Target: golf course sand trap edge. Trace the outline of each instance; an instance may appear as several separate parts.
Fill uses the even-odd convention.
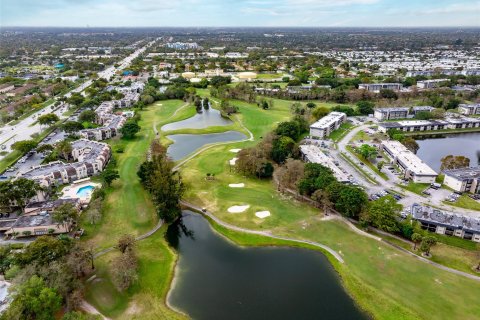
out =
[[[238,153],[241,149],[230,149],[229,151],[234,153]]]
[[[236,205],[229,208],[228,207],[228,212],[231,213],[241,213],[247,210],[250,206],[251,205]]]
[[[229,187],[234,188],[241,188],[245,187],[245,184],[243,183],[236,183],[232,184],[229,184]]]
[[[271,211],[259,211],[255,213],[255,216],[261,219],[263,219],[271,215],[270,212]]]
[[[239,158],[235,157],[230,160],[229,161],[230,165],[234,166],[236,163],[236,162],[238,159]]]

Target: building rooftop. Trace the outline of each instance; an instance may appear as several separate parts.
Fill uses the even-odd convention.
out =
[[[413,204],[411,208],[411,214],[415,219],[429,223],[439,224],[445,226],[449,226],[454,227],[458,229],[463,229],[471,232],[480,233],[480,219],[478,219],[460,215],[454,213],[438,210],[438,209],[426,206],[422,206],[418,204]]]
[[[330,112],[330,113],[317,121],[311,125],[310,124],[310,128],[323,128],[330,125],[334,122],[337,121],[346,116],[346,114],[341,112]]]
[[[32,215],[34,216],[24,215],[20,216],[12,226],[12,228],[38,227],[43,226],[48,226],[54,224],[52,217],[48,214],[44,214],[46,215]]]
[[[401,143],[398,141],[390,140],[388,141],[383,141],[382,145],[390,150],[398,160],[417,176],[424,175],[437,175],[437,173]]]
[[[473,179],[477,179],[480,178],[480,167],[477,167],[473,168],[462,168],[458,169],[446,170],[444,171],[445,175],[451,176],[459,180]]]
[[[300,148],[301,152],[305,155],[309,162],[322,164],[332,170],[333,173],[337,180],[341,182],[345,182],[349,181],[349,176],[340,169],[334,162],[332,158],[327,155],[318,147],[314,145],[301,145]]]
[[[408,112],[409,111],[409,107],[387,107],[383,108],[375,108],[375,112],[380,112],[384,113],[389,112],[404,111]]]

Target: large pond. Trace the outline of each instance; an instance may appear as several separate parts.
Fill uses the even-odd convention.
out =
[[[470,160],[470,166],[475,166],[479,165],[480,145],[480,133],[464,133],[460,134],[453,134],[432,136],[428,135],[421,137],[416,137],[417,142],[420,147],[416,154],[431,167],[438,172],[440,171],[441,161],[442,158],[448,155],[462,155],[468,157]]]
[[[233,141],[239,141],[247,138],[243,133],[236,131],[228,131],[223,133],[201,134],[184,134],[168,135],[167,137],[174,142],[168,147],[167,151],[170,157],[175,161],[179,160],[194,152],[196,150],[207,144],[213,143]]]
[[[213,231],[204,217],[185,210],[182,221],[169,226],[167,233],[167,240],[179,253],[175,283],[169,294],[169,301],[171,305],[185,312],[193,319],[250,319],[367,319],[344,290],[337,274],[323,254],[304,249],[281,247],[257,247],[245,248],[236,246]]]
[[[212,126],[224,126],[232,124],[232,121],[221,116],[220,111],[212,108],[207,109],[209,110],[203,110],[203,113],[198,113],[194,116],[184,120],[167,124],[161,127],[161,131],[169,131],[188,128],[191,129],[201,129],[206,128]]]

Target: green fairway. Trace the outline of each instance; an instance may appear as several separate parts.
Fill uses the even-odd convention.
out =
[[[158,219],[149,195],[140,184],[136,173],[139,165],[145,158],[149,145],[155,135],[153,127],[158,127],[172,120],[180,120],[189,116],[187,108],[183,108],[180,112],[174,113],[184,102],[177,100],[170,100],[156,103],[140,113],[142,118],[139,123],[142,129],[134,140],[124,140],[116,139],[108,142],[115,151],[121,146],[125,152],[116,154],[120,179],[114,182],[113,186],[107,190],[106,205],[101,222],[96,228],[87,223],[82,223],[86,230],[86,241],[98,249],[113,246],[121,235],[127,233],[138,235],[145,233],[154,227],[157,223]],[[152,236],[138,243],[137,248],[140,269],[138,282],[125,293],[119,293],[110,282],[110,261],[117,253],[113,252],[103,256],[96,260],[97,265],[96,272],[98,279],[87,284],[86,299],[108,317],[122,319],[177,319],[183,317],[166,307],[165,298],[172,278],[176,255],[168,246],[163,237],[165,227]]]
[[[346,263],[337,267],[345,286],[359,304],[377,319],[475,319],[474,315],[480,313],[480,306],[474,302],[475,296],[480,295],[480,283],[452,274],[429,265],[375,240],[354,233],[343,223],[336,221],[322,221],[322,215],[318,210],[297,202],[291,197],[278,194],[271,182],[247,178],[235,172],[227,162],[236,155],[229,149],[247,147],[251,142],[244,142],[221,146],[213,147],[186,163],[181,171],[188,188],[185,199],[206,208],[224,221],[234,225],[251,229],[268,230],[272,233],[307,240],[317,241],[331,247],[343,256]],[[235,105],[239,106],[241,120],[254,134],[257,139],[274,127],[277,122],[287,120],[290,114],[287,104],[276,104],[272,110],[262,110],[246,103],[234,101]],[[454,267],[458,260],[449,263],[446,259],[449,254],[459,254],[448,250],[448,246],[440,245],[432,250],[437,258]],[[251,205],[248,209],[241,213],[228,213],[228,208],[234,205]],[[268,209],[272,215],[262,220],[254,216],[254,212]],[[245,188],[229,188],[229,183],[245,183]],[[214,181],[205,179],[206,173],[215,173]],[[456,265],[462,270],[471,262],[469,257],[462,265]],[[258,244],[265,245],[269,241],[263,240],[258,243],[254,239],[248,244]],[[240,238],[245,241],[251,236],[243,234]],[[230,237],[231,231],[225,234]]]
[[[277,192],[272,181],[248,178],[237,172],[229,165],[229,160],[236,156],[230,149],[242,148],[253,145],[280,122],[288,120],[291,116],[289,101],[277,102],[272,110],[263,110],[255,105],[239,101],[232,101],[239,109],[239,114],[235,116],[253,133],[255,140],[214,146],[204,151],[181,167],[181,172],[187,187],[185,200],[206,208],[224,221],[234,225],[251,229],[267,230],[274,234],[300,239],[316,241],[329,246],[341,254],[346,264],[333,263],[347,290],[364,309],[378,319],[475,319],[475,315],[480,314],[480,306],[475,300],[480,294],[480,282],[455,275],[431,266],[373,239],[357,234],[342,222],[322,219],[323,215],[319,210]],[[141,187],[136,176],[136,170],[154,136],[153,125],[159,128],[166,123],[180,120],[192,115],[189,108],[183,108],[173,116],[174,111],[184,103],[180,101],[161,101],[162,106],[151,106],[142,113],[142,130],[135,141],[111,141],[114,151],[117,146],[123,146],[125,152],[118,155],[118,167],[121,177],[108,192],[108,205],[102,224],[95,230],[89,227],[89,240],[101,247],[112,245],[121,234],[127,232],[141,234],[156,224],[156,216],[148,195]],[[122,295],[110,284],[107,263],[116,253],[110,253],[100,258],[98,275],[105,280],[87,285],[87,299],[109,317],[124,319],[174,319],[183,317],[166,308],[165,298],[173,272],[176,255],[165,243],[162,230],[153,236],[138,243],[138,254],[140,258],[139,282]],[[459,264],[459,259],[447,260],[452,256],[460,252],[442,244],[432,249],[433,261],[440,260],[463,271],[471,262],[473,251],[465,250],[465,260]],[[234,232],[215,225],[218,231],[243,245],[291,245],[286,242]],[[229,213],[228,208],[235,205],[249,205],[248,209],[240,213]],[[255,216],[255,211],[269,210],[272,215],[262,220]],[[228,184],[245,183],[245,188],[231,188]],[[215,180],[205,179],[207,173],[215,174]],[[194,133],[204,133],[211,129],[197,130]],[[234,126],[241,129],[240,123],[236,122]],[[163,141],[165,134],[159,133]],[[95,293],[98,285],[100,294]]]

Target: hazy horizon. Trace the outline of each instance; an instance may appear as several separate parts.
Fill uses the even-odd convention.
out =
[[[480,0],[462,0],[453,2],[446,0],[426,0],[422,1],[408,0],[401,2],[390,0],[274,0],[180,0],[176,1],[158,0],[139,0],[135,1],[121,0],[54,0],[41,2],[34,0],[3,0],[0,6],[0,26],[5,27],[128,27],[214,27],[341,27],[390,28],[447,27],[480,27]]]

